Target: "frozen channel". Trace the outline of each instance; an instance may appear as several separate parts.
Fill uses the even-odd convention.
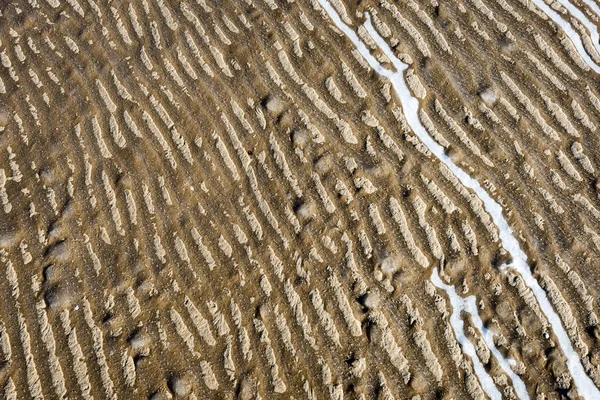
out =
[[[494,383],[492,378],[487,373],[477,356],[474,346],[464,334],[464,322],[461,318],[461,310],[470,314],[473,325],[478,329],[487,346],[499,363],[501,367],[507,375],[512,381],[515,394],[521,399],[529,399],[526,387],[522,380],[511,369],[511,360],[506,360],[495,346],[492,332],[486,328],[478,314],[477,308],[477,304],[475,296],[461,297],[456,293],[455,287],[444,283],[439,276],[437,268],[434,269],[431,280],[435,286],[445,291],[449,298],[452,306],[452,313],[450,321],[458,341],[464,353],[468,355],[473,361],[475,372],[479,379],[483,389],[491,399],[501,399],[502,397]]]
[[[556,24],[560,26],[575,46],[580,55],[584,60],[595,72],[600,73],[600,68],[591,58],[585,50],[581,39],[577,31],[572,27],[568,21],[564,20],[560,14],[545,3],[544,0],[532,0],[534,4],[553,20]],[[598,51],[599,47],[598,42],[599,38],[597,29],[581,11],[576,8],[567,0],[566,2],[558,1],[569,10],[569,12],[587,27],[589,31],[595,47]]]

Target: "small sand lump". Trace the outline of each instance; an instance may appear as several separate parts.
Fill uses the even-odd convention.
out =
[[[45,295],[45,299],[50,309],[55,310],[62,310],[70,307],[73,301],[73,295],[71,290],[63,285],[59,284],[48,289]]]
[[[191,383],[187,377],[183,376],[178,376],[170,378],[169,386],[174,395],[179,398],[182,398],[190,394],[192,387]]]
[[[376,293],[371,291],[366,294],[363,301],[364,306],[371,310],[377,309],[379,305],[380,301],[380,296]]]
[[[297,130],[293,131],[292,136],[292,141],[295,147],[303,148],[308,142],[310,138],[308,133],[306,130],[300,129],[301,130]]]
[[[489,87],[486,87],[482,89],[478,93],[480,97],[486,104],[487,105],[492,105],[496,102],[497,98],[497,96],[493,89]]]
[[[0,107],[0,128],[4,128],[7,125],[8,121],[8,113],[4,108]]]
[[[275,115],[279,114],[284,111],[285,106],[284,102],[279,99],[279,98],[271,96],[270,96],[264,101],[264,105],[268,112]]]

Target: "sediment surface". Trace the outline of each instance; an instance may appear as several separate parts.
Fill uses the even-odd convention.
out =
[[[0,398],[13,399],[415,399],[596,399],[600,394],[600,332],[597,315],[600,286],[600,42],[600,3],[593,0],[363,0],[128,0],[26,0],[0,4]]]

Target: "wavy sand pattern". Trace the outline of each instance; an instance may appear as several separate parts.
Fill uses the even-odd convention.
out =
[[[600,398],[600,329],[597,314],[600,285],[600,85],[600,3],[595,0],[369,0],[360,2],[343,0],[138,0],[104,2],[96,0],[29,0],[0,3],[0,271],[0,398],[13,399],[373,399],[593,399]]]

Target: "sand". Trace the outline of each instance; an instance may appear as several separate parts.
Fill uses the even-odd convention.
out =
[[[169,1],[35,0],[0,4],[0,151],[0,294],[0,398],[253,399],[372,399],[597,398],[600,379],[598,308],[600,240],[599,140],[597,133],[600,116],[598,5],[592,1],[559,0],[551,6],[540,0],[384,1],[309,0]]]

